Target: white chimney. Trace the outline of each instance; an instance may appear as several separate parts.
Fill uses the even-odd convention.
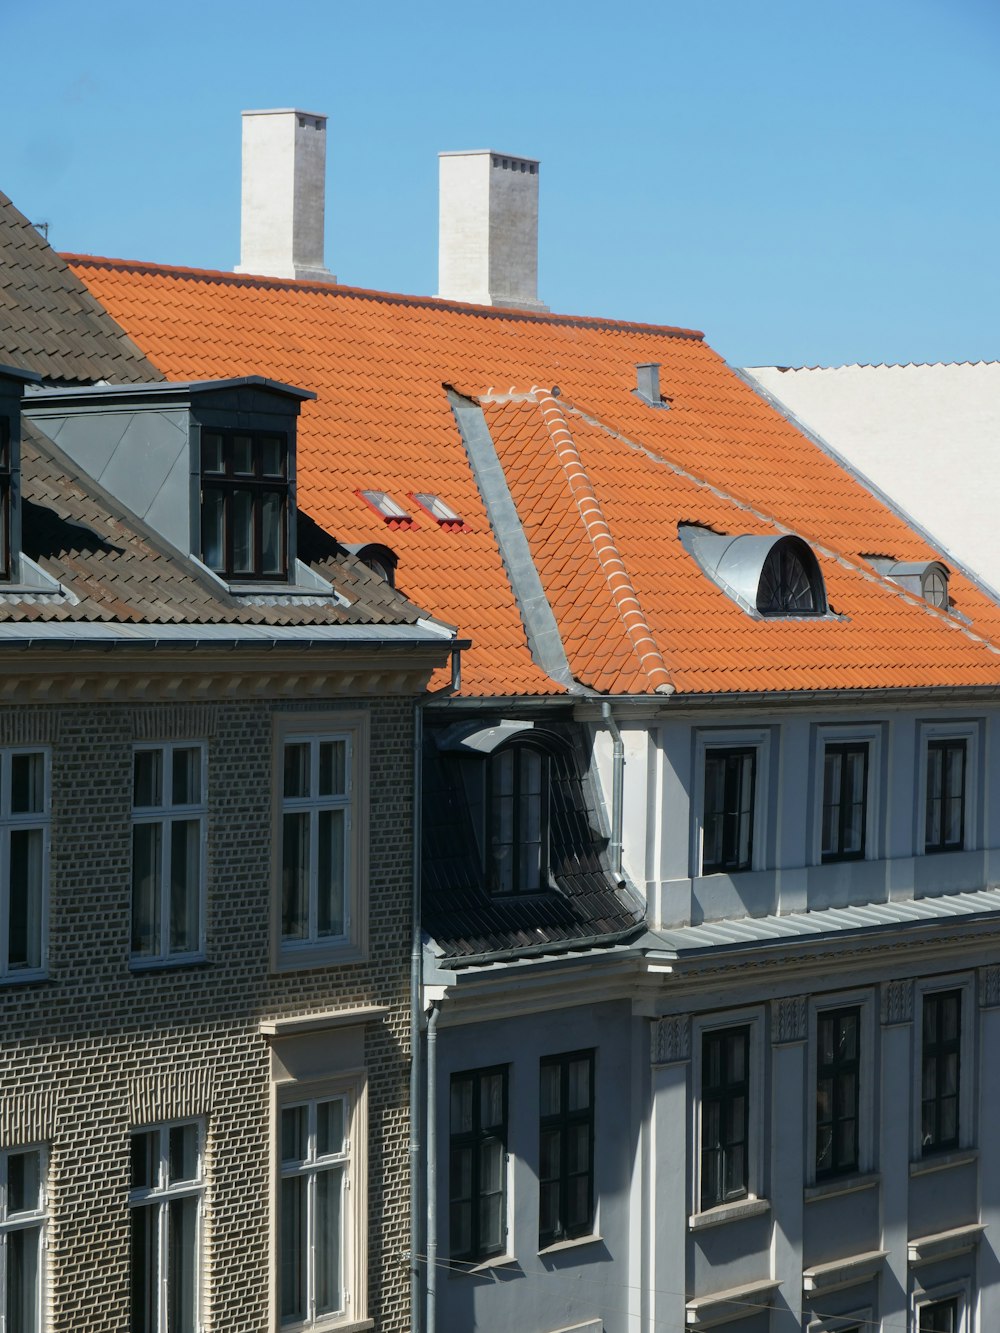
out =
[[[440,154],[439,298],[459,301],[542,311],[548,310],[537,298],[537,264],[539,161],[483,150]]]
[[[326,157],[326,117],[294,109],[243,111],[241,261],[234,271],[282,278],[335,283],[336,279],[324,264],[325,169]]]

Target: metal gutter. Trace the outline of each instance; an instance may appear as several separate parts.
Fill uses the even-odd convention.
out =
[[[638,922],[633,926],[610,934],[579,937],[568,940],[507,949],[467,956],[454,956],[444,955],[434,960],[439,969],[457,973],[474,966],[486,966],[514,960],[525,960],[547,956],[563,957],[569,954],[593,950],[601,950],[635,939],[638,933],[645,929],[644,922]]]
[[[602,703],[602,715],[613,738],[612,811],[611,818],[611,836],[608,850],[615,875],[620,879],[622,874],[622,851],[624,748],[621,733],[614,718],[610,703],[606,701]]]
[[[426,1117],[428,1138],[427,1155],[427,1226],[426,1333],[436,1333],[437,1237],[437,1188],[436,1135],[437,1125],[436,1102],[436,1030],[440,1007],[436,1003],[431,1006],[427,1024],[427,1108]]]

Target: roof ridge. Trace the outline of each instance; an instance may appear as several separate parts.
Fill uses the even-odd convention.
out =
[[[673,693],[674,687],[670,673],[656,642],[623,559],[619,552],[565,417],[556,399],[550,391],[533,386],[532,392],[539,406],[545,426],[613,598],[617,610],[642,669],[657,693]]]
[[[525,321],[544,324],[565,324],[580,327],[633,330],[696,341],[704,341],[704,332],[695,329],[602,317],[531,311],[514,307],[486,306],[434,297],[381,291],[336,283],[288,279],[135,260],[62,252],[60,256],[72,270],[82,268],[120,270],[204,280],[242,287],[287,289],[431,309],[445,309],[478,317]]]
[[[990,366],[1000,366],[1000,358],[979,358],[946,361],[940,360],[933,361],[843,362],[827,364],[792,365],[764,364],[742,367],[751,374],[760,370],[775,370],[781,373],[821,372],[852,369],[881,370],[926,369]]]

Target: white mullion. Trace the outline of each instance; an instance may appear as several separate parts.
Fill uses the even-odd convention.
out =
[[[306,1232],[307,1300],[308,1317],[312,1323],[316,1321],[316,1174],[315,1165],[317,1157],[317,1103],[312,1101],[308,1103],[307,1118],[307,1160],[310,1168],[306,1173],[307,1223]]]
[[[167,1284],[169,1257],[167,1252],[168,1244],[168,1201],[163,1196],[168,1188],[169,1150],[169,1127],[161,1126],[158,1132],[158,1160],[157,1183],[160,1196],[156,1203],[157,1215],[157,1247],[158,1263],[157,1286],[158,1294],[157,1325],[158,1333],[168,1333],[167,1326],[168,1293]]]

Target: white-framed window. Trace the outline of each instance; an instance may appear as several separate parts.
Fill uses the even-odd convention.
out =
[[[204,743],[187,742],[136,746],[133,751],[131,915],[131,957],[133,965],[179,962],[204,957],[207,831],[207,752]]]
[[[366,1101],[364,1075],[359,1073],[317,1083],[278,1085],[275,1108],[276,1130],[276,1262],[275,1328],[322,1328],[364,1320],[366,1311],[365,1257],[366,1247],[365,1141]]]
[[[882,836],[880,783],[883,727],[877,724],[864,726],[842,725],[821,725],[816,728],[816,763],[813,802],[811,862],[816,864],[847,860],[875,859],[880,855]]]
[[[912,1315],[912,1326],[915,1333],[973,1333],[971,1307],[971,1285],[968,1279],[927,1290],[916,1289],[911,1297]]]
[[[39,748],[13,748],[0,751],[0,953],[0,979],[17,980],[33,978],[43,974],[46,966],[49,861],[50,855],[51,768],[49,751]]]
[[[278,968],[316,966],[332,959],[350,961],[364,957],[367,949],[367,793],[364,782],[368,751],[368,715],[359,711],[333,715],[277,716],[275,720],[275,799],[276,815],[273,911],[274,965]]]
[[[204,1127],[199,1120],[159,1124],[137,1130],[131,1134],[131,1170],[129,1199],[131,1223],[130,1269],[131,1314],[130,1333],[198,1333],[202,1326],[201,1301],[201,1215],[204,1190],[203,1163]]]
[[[973,976],[963,973],[924,978],[915,983],[913,1035],[916,1088],[913,1100],[913,1155],[915,1159],[930,1157],[939,1153],[970,1148],[974,1142],[974,1123],[976,993]]]
[[[758,1009],[742,1009],[692,1020],[692,1075],[695,1098],[695,1128],[697,1148],[693,1161],[692,1197],[696,1214],[729,1204],[763,1197],[765,1099],[763,1013]]]
[[[6,1333],[41,1333],[42,1326],[44,1250],[46,1150],[39,1146],[8,1149],[0,1152],[0,1299]]]
[[[917,816],[917,853],[973,850],[981,845],[981,802],[979,788],[979,766],[981,723],[974,720],[919,724],[916,804]]]
[[[696,732],[691,858],[693,876],[764,869],[767,864],[769,762],[771,730],[734,728],[726,730],[707,729]]]
[[[875,1143],[875,1001],[871,991],[857,990],[822,996],[811,1001],[808,1058],[810,1096],[808,1100],[810,1156],[806,1179],[813,1183],[874,1170]]]

